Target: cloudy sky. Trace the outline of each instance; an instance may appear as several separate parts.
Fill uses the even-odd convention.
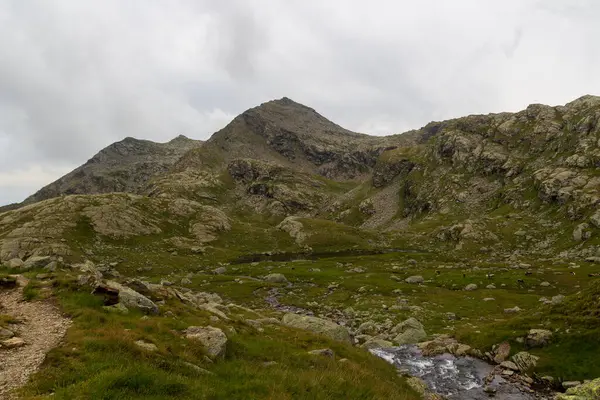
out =
[[[584,94],[600,94],[600,0],[369,0],[75,0],[0,0],[0,204],[18,201],[82,163],[106,145],[129,136],[164,142],[179,134],[204,140],[243,110],[274,98],[288,97],[317,109],[321,114],[350,129],[379,135],[402,132],[437,120],[469,114],[520,110],[530,103],[563,104]]]

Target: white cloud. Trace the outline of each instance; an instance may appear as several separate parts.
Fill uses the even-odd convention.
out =
[[[350,129],[377,134],[396,133],[437,120],[468,114],[518,110],[533,102],[561,104],[587,93],[600,94],[600,52],[596,51],[600,30],[600,3],[593,0],[509,0],[498,2],[475,0],[374,1],[342,0],[243,0],[176,0],[167,2],[159,0],[53,0],[0,0],[0,172],[5,176],[19,174],[15,169],[34,171],[35,164],[61,169],[82,163],[103,147],[128,135],[164,142],[180,133],[203,140],[243,110],[271,99],[286,96],[315,108],[325,116]],[[14,196],[0,195],[0,202],[19,199]],[[0,193],[8,193],[7,185],[0,184]],[[39,182],[45,181],[50,176],[40,175]]]

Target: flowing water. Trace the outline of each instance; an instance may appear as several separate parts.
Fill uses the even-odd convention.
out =
[[[486,377],[493,373],[494,367],[478,359],[470,357],[456,357],[450,354],[445,354],[434,356],[423,356],[421,352],[416,346],[409,345],[386,349],[373,349],[371,352],[396,366],[403,373],[420,378],[427,384],[432,392],[445,396],[449,399],[456,400],[480,400],[493,398],[500,400],[523,400],[546,399],[552,398],[540,393],[530,393],[528,388],[522,385],[507,381],[499,375],[493,375],[492,381],[486,384]],[[495,391],[492,398],[489,392],[490,390]]]

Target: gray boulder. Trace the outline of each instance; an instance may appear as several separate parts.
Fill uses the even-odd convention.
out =
[[[10,260],[5,264],[10,268],[14,268],[12,269],[21,268],[24,264],[24,262],[19,258],[14,258]]]
[[[528,334],[526,338],[526,345],[531,348],[538,347],[543,347],[549,344],[552,338],[553,334],[551,331],[543,329],[531,329]]]
[[[287,283],[288,281],[284,275],[279,273],[273,273],[266,276],[265,276],[264,280],[271,283]]]
[[[421,276],[411,276],[405,279],[406,284],[407,283],[412,284],[419,284],[424,282],[424,278]]]
[[[477,285],[472,283],[473,284],[469,284],[465,286],[464,290],[467,291],[473,291],[477,289],[478,287]]]
[[[291,313],[287,313],[282,319],[282,323],[286,326],[310,331],[316,333],[321,334],[335,340],[343,342],[351,343],[351,337],[347,328],[339,325],[332,321],[315,317],[299,315]]]
[[[314,355],[332,358],[334,358],[335,355],[333,350],[326,348],[327,349],[322,349],[312,350],[308,352],[310,355]]]
[[[386,348],[390,348],[394,346],[392,342],[381,339],[375,339],[377,338],[369,340],[360,346],[363,348],[368,349]]]
[[[27,259],[23,264],[21,268],[27,270],[34,268],[42,268],[49,264],[52,260],[51,257],[47,256],[43,256],[39,257],[35,256]]]
[[[226,273],[227,272],[227,268],[225,267],[218,267],[211,272],[216,275],[221,275]]]
[[[511,359],[516,365],[521,372],[526,372],[534,368],[537,364],[539,357],[531,355],[530,353],[524,352],[520,352],[515,354]]]
[[[128,287],[113,281],[108,281],[104,284],[107,288],[118,292],[118,302],[129,309],[138,309],[147,314],[158,314],[159,310],[157,305],[155,303],[145,296]]]
[[[393,341],[398,345],[409,344],[414,344],[422,341],[426,339],[427,335],[422,324],[415,318],[411,317],[397,325],[392,329],[392,333],[396,335]]]
[[[227,337],[221,329],[210,326],[204,327],[192,326],[187,328],[184,332],[187,339],[194,340],[200,342],[205,349],[209,357],[213,359],[223,357],[225,354],[227,341],[228,341]]]

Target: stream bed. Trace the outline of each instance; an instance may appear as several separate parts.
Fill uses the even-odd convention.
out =
[[[456,357],[450,354],[443,354],[435,356],[424,356],[415,345],[405,345],[387,349],[374,349],[370,350],[373,354],[382,358],[394,365],[404,374],[420,378],[428,385],[431,391],[452,400],[481,400],[485,399],[514,400],[552,399],[553,396],[539,392],[533,392],[526,385],[509,381],[498,374],[494,374],[494,366],[476,358],[468,357]]]

